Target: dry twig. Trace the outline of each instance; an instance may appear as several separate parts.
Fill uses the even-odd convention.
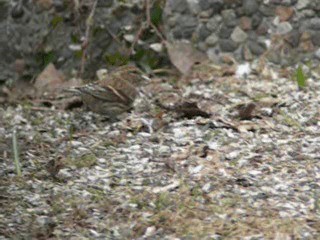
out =
[[[165,39],[162,34],[152,22],[151,19],[151,13],[150,15],[151,8],[153,4],[154,3],[150,4],[150,0],[145,0],[145,2],[146,20],[142,22],[140,27],[138,31],[130,48],[130,55],[133,53],[134,49],[135,46],[141,36],[144,32],[146,30],[150,28],[154,30],[157,35],[161,40],[163,43],[165,40]]]
[[[87,55],[87,51],[89,44],[90,36],[91,32],[91,28],[93,24],[93,19],[97,4],[98,0],[95,0],[92,5],[91,11],[86,21],[86,29],[85,36],[84,40],[82,44],[82,56],[81,61],[80,76],[82,76],[84,72],[85,64]]]

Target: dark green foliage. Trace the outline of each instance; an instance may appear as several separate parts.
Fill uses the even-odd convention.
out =
[[[128,56],[122,55],[119,52],[115,52],[117,53],[105,55],[104,57],[105,63],[109,66],[119,66],[127,64],[129,60]]]
[[[61,23],[63,23],[63,17],[59,16],[56,16],[51,20],[51,24],[53,28],[55,28]]]
[[[147,66],[152,69],[157,67],[158,66],[159,66],[161,59],[158,54],[153,51],[149,49],[145,49],[139,48],[141,49],[136,50],[136,52],[131,58],[132,60],[140,65],[145,67]]]
[[[49,63],[54,62],[56,60],[56,56],[54,52],[52,51],[50,51],[46,53],[44,52],[38,53],[36,57],[37,61],[41,67],[42,68],[46,67]]]
[[[151,22],[156,26],[160,25],[162,23],[162,19],[163,7],[161,3],[161,1],[157,1],[153,6],[150,12]]]

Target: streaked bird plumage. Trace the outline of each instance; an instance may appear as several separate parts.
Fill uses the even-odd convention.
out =
[[[124,66],[116,69],[109,73],[104,74],[102,78],[97,81],[93,83],[87,84],[83,86],[73,88],[66,91],[71,92],[81,96],[83,102],[91,111],[99,113],[107,116],[111,118],[116,118],[116,116],[120,114],[130,110],[136,97],[138,96],[139,92],[139,87],[145,78],[142,71],[136,67],[132,66]]]

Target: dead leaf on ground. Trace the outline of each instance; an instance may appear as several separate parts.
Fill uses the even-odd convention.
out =
[[[212,115],[202,110],[198,107],[196,102],[193,102],[185,101],[179,104],[177,104],[173,106],[166,106],[161,103],[162,102],[157,101],[156,104],[160,107],[166,110],[171,111],[177,113],[181,115],[181,117],[192,118],[199,116],[206,118],[208,118]]]
[[[284,103],[279,100],[281,99],[269,97],[264,97],[254,102],[238,104],[237,106],[233,107],[233,110],[237,111],[237,112],[234,116],[239,118],[241,120],[250,120],[254,118],[272,117],[279,107],[282,107]]]
[[[197,116],[200,116],[206,118],[210,117],[212,115],[200,109],[199,108],[195,102],[185,102],[175,108],[175,111],[182,114],[184,116],[182,117],[193,118]]]
[[[34,86],[36,90],[36,97],[41,99],[34,100],[34,104],[42,106],[49,107],[55,106],[56,110],[57,109],[69,110],[74,108],[81,107],[83,103],[79,97],[68,94],[63,91],[64,90],[73,87],[81,86],[83,83],[82,79],[77,78],[73,78],[69,80],[66,80],[63,74],[55,68],[54,64],[50,63],[42,72],[36,79]]]
[[[64,82],[64,78],[63,74],[56,69],[54,65],[55,64],[49,63],[46,67],[39,75],[36,79],[34,85],[37,91],[37,96],[39,97],[45,95],[45,94],[50,95],[55,94],[60,91],[61,87]]]
[[[165,43],[167,48],[168,54],[172,64],[184,75],[188,74],[195,63],[203,62],[203,61],[207,60],[207,56],[203,53],[196,49],[194,47],[190,42],[186,41],[178,41],[171,43],[167,42]]]
[[[82,81],[83,80],[74,78],[68,81],[65,80],[65,76],[59,71],[55,68],[54,64],[50,63],[39,75],[36,79],[34,85],[37,91],[37,97],[50,96],[55,96],[61,92],[62,90],[67,88],[74,87],[82,85]]]

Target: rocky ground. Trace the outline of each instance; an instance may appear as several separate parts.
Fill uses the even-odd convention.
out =
[[[135,110],[119,122],[109,123],[101,116],[83,110],[65,111],[52,108],[36,107],[28,102],[13,105],[3,104],[0,110],[0,239],[235,239],[241,237],[248,239],[317,239],[320,234],[320,153],[319,74],[311,72],[306,89],[299,91],[296,82],[292,80],[290,71],[274,73],[271,69],[269,75],[263,72],[242,78],[199,72],[180,85],[180,90],[174,88],[166,81],[155,80],[145,87],[149,94],[137,100]],[[165,105],[174,106],[177,99],[182,97],[197,103],[199,108],[193,111],[173,106],[172,111],[162,109],[154,104],[155,95]],[[14,130],[17,134],[22,176],[18,177],[14,168],[12,140]],[[56,165],[56,173],[50,166]]]

